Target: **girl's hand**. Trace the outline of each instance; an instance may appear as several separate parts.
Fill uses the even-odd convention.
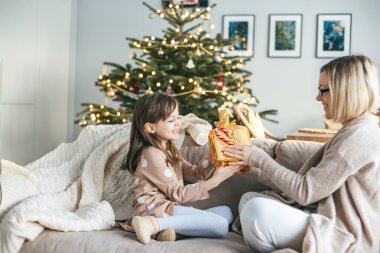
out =
[[[223,154],[230,157],[239,159],[241,161],[235,162],[230,162],[230,165],[242,166],[250,164],[249,163],[249,158],[251,154],[257,147],[256,147],[253,145],[232,145],[230,146],[225,146],[225,148],[223,150]]]
[[[220,166],[215,169],[213,176],[209,179],[205,181],[205,185],[207,190],[210,190],[218,186],[219,184],[227,179],[233,175],[240,170],[240,167],[238,166],[230,166],[222,167],[224,166]]]

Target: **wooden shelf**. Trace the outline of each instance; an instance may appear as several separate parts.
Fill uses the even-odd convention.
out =
[[[330,141],[334,135],[335,134],[324,134],[312,133],[308,133],[296,132],[298,133],[293,133],[288,135],[287,138],[289,140],[296,140],[309,141],[320,142],[324,143]]]

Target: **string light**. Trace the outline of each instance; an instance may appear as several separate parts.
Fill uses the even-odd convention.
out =
[[[215,29],[215,25],[208,21],[209,27],[205,30],[201,27],[198,28],[196,34],[189,34],[185,37],[173,39],[169,37],[157,40],[154,36],[145,36],[143,41],[132,41],[133,47],[140,49],[143,53],[148,53],[151,49],[159,55],[164,55],[164,50],[168,54],[170,48],[189,48],[188,57],[201,56],[207,54],[211,56],[220,50],[218,46],[200,43],[202,41],[206,41],[200,36],[204,36],[210,39],[210,29]],[[134,81],[130,84],[130,91],[123,89],[129,87],[126,83],[129,79],[136,80],[136,74],[139,79],[145,78],[145,73],[133,73],[126,72],[123,80],[115,80],[113,76],[109,76],[105,68],[102,74],[98,76],[98,80],[97,84],[101,84],[108,97],[113,97],[117,94],[125,94],[129,96],[138,97],[148,93],[154,93],[151,87],[162,87],[162,82],[167,85],[175,83],[174,81],[166,71],[158,72],[160,74],[152,81],[147,75],[145,80]],[[176,82],[176,86],[172,86],[177,93],[169,95],[174,96],[181,96],[192,93],[199,95],[205,95],[208,93],[227,97],[225,99],[236,103],[238,100],[233,91],[228,90],[224,86],[222,91],[212,88],[208,91],[205,87],[211,86],[209,79],[193,76],[196,78],[188,78],[189,85],[183,80],[175,78]],[[157,15],[168,20],[175,15],[184,21],[200,17],[207,21],[211,18],[208,12],[212,9],[208,7],[202,11],[199,7],[192,12],[186,11],[179,5],[168,5],[171,10],[156,10]],[[122,112],[111,109],[107,107],[106,111],[101,113],[92,113],[86,118],[82,118],[79,123],[82,126],[88,125],[89,120],[99,123],[109,122],[115,122],[115,117],[118,117],[117,122],[127,123],[129,118]],[[238,63],[229,59],[225,59],[223,54],[220,52],[221,58],[217,61],[225,64],[224,71],[226,77],[233,75],[229,70],[237,68],[242,68],[244,62],[242,59]],[[157,72],[148,68],[146,63],[139,60],[134,52],[132,57],[142,67],[144,71],[149,71],[152,76],[156,76]],[[94,105],[88,105],[89,110],[96,112],[100,110],[105,110],[105,105],[96,105],[96,110]],[[243,102],[249,103],[253,103],[257,100],[253,97],[244,99]],[[243,85],[237,79],[236,84],[239,89],[240,95],[243,90],[239,88]],[[136,92],[136,86],[141,84],[146,85],[140,87],[140,93]],[[176,27],[175,32],[181,32],[181,27]],[[233,45],[228,45],[228,49],[234,50]],[[102,115],[111,118],[105,119],[101,119]],[[161,78],[161,82],[157,82],[157,78]],[[205,86],[205,82],[210,83]],[[104,104],[107,105],[107,100]]]

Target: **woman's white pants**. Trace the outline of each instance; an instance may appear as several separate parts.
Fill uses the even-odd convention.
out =
[[[281,202],[276,199],[260,193],[252,192],[248,192],[243,195],[239,204],[240,220],[245,240],[248,246],[258,252],[270,252],[282,248],[290,248],[299,251],[302,249],[302,244],[306,231],[310,214]]]

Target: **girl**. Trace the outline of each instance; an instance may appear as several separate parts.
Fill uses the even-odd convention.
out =
[[[216,207],[206,210],[201,210],[183,206],[179,204],[209,198],[208,192],[238,171],[238,167],[231,167],[217,168],[211,178],[206,180],[211,175],[213,168],[210,157],[204,159],[200,162],[200,166],[194,166],[183,160],[173,142],[178,138],[181,124],[178,118],[178,109],[177,102],[171,96],[161,93],[143,95],[137,102],[134,110],[131,129],[130,146],[126,157],[121,168],[127,169],[136,175],[135,197],[133,204],[134,216],[132,220],[132,225],[140,242],[146,245],[150,240],[151,236],[163,230],[156,239],[161,240],[175,240],[175,232],[189,236],[222,237],[227,233],[229,224],[232,220],[231,210],[225,206]],[[185,186],[184,181],[193,183]]]

